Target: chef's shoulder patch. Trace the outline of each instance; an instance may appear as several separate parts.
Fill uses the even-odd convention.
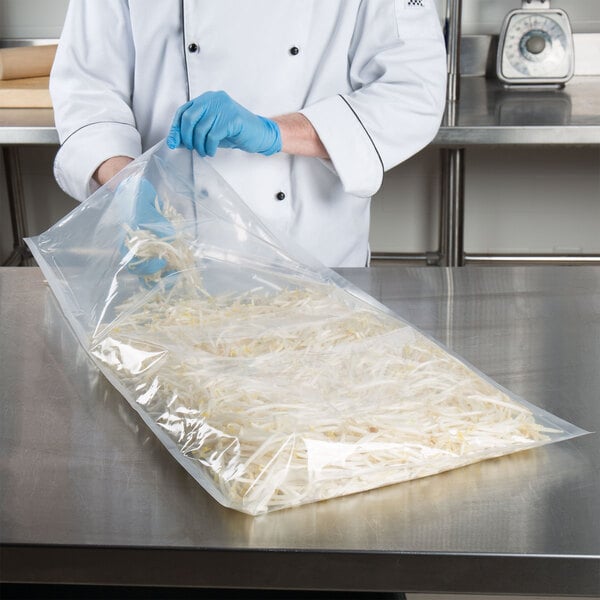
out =
[[[405,8],[421,7],[425,7],[425,0],[405,0]]]

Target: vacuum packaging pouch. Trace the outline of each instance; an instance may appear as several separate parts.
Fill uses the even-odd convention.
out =
[[[171,150],[162,142],[135,161],[44,234],[27,242],[81,343],[106,376],[189,473],[221,504],[253,515],[426,476],[489,458],[579,435],[583,431],[511,394],[294,245],[291,240],[266,228],[206,160],[184,149]]]

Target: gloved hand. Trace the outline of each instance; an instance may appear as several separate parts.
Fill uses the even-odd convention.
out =
[[[135,234],[137,230],[150,232],[159,238],[166,238],[174,235],[175,231],[169,220],[165,218],[161,212],[163,205],[153,185],[147,179],[143,179],[139,182],[133,179],[127,179],[121,183],[117,189],[115,201],[119,201],[118,195],[135,194],[133,215],[129,222],[130,232],[127,233],[127,237],[130,241],[129,245],[124,242],[121,249],[123,256],[135,250]],[[131,272],[141,277],[157,274],[168,265],[164,258],[157,256],[143,256],[143,250],[142,255],[136,256],[128,262],[128,268]],[[169,273],[160,273],[161,277]],[[129,200],[124,197],[124,202]]]
[[[194,149],[202,156],[214,156],[218,147],[239,149],[252,153],[260,153],[268,156],[281,151],[282,144],[279,126],[272,120],[253,114],[236,102],[225,92],[207,92],[180,107],[176,112],[167,141],[169,148],[175,148],[183,144],[188,149]]]

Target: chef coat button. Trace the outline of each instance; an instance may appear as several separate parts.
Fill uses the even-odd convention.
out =
[[[282,191],[281,191],[276,194],[276,199],[280,201],[284,200],[286,196],[284,192]]]
[[[199,48],[197,44],[195,43],[190,43],[187,48],[190,53],[194,53],[198,51]]]
[[[290,54],[295,56],[299,54],[300,50],[298,47],[294,46],[289,49]]]

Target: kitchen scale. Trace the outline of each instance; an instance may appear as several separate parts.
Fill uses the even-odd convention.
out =
[[[503,23],[499,39],[497,59],[497,77],[508,86],[545,86],[562,87],[574,74],[574,55],[572,31],[567,13],[562,9],[550,9],[550,0],[522,0],[522,9],[516,9],[507,14]]]

